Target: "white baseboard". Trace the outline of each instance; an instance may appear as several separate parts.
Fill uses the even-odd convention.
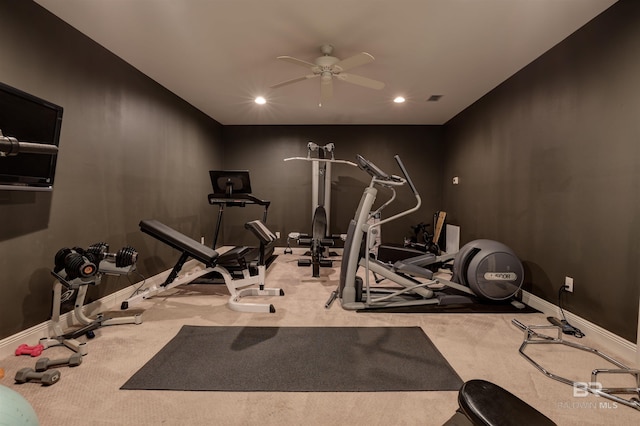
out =
[[[93,317],[101,312],[112,310],[119,310],[122,302],[130,297],[137,288],[142,284],[146,288],[154,285],[158,286],[165,282],[171,270],[168,270],[161,273],[129,286],[86,305],[83,312],[89,317]],[[41,338],[51,337],[53,325],[52,321],[48,320],[4,339],[0,340],[0,359],[13,355],[17,347],[22,344],[27,344],[31,346],[38,344]],[[60,315],[60,322],[63,327],[63,329],[79,325],[74,316],[72,311]],[[201,264],[195,260],[191,259],[184,264],[181,273],[186,274]]]
[[[637,345],[618,336],[605,329],[582,318],[564,309],[563,310],[567,321],[572,325],[578,328],[587,336],[599,345],[607,349],[604,352],[613,357],[618,359],[632,368],[638,361]],[[529,306],[540,311],[546,315],[561,318],[561,312],[559,307],[547,301],[525,291],[523,291],[522,301]]]

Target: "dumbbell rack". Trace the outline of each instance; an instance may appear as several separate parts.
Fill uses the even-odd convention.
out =
[[[91,318],[84,313],[84,303],[89,285],[98,285],[103,274],[114,275],[126,275],[135,269],[135,264],[124,267],[116,266],[111,261],[103,260],[99,264],[98,273],[89,279],[76,278],[72,280],[68,280],[61,274],[51,270],[52,275],[56,278],[53,287],[53,293],[52,314],[49,337],[42,338],[39,343],[43,345],[45,349],[54,346],[63,345],[82,355],[86,355],[88,350],[85,342],[80,342],[77,338],[103,326],[127,324],[142,324],[142,317],[140,313],[133,316],[110,318],[105,318],[102,314],[98,314],[95,318]],[[68,290],[76,290],[77,294],[75,300],[73,314],[77,322],[83,326],[79,329],[71,332],[65,332],[60,317],[60,309],[62,301],[62,290],[63,286]]]

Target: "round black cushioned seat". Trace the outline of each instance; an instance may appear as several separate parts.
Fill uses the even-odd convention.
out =
[[[553,421],[519,398],[499,386],[484,380],[470,380],[463,384],[458,395],[459,408],[474,425],[495,425],[506,426],[511,425],[518,426],[533,425],[548,426],[556,425]]]

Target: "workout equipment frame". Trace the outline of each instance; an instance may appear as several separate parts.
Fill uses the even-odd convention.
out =
[[[208,194],[208,201],[210,205],[218,206],[218,213],[211,247],[215,251],[222,224],[225,207],[239,207],[243,208],[249,205],[263,206],[262,223],[266,224],[270,201],[257,198],[252,194],[249,171],[245,170],[209,170],[213,193]],[[249,246],[236,246],[220,255],[217,264],[226,268],[229,273],[237,278],[242,278],[242,270],[249,268],[255,273],[260,255],[258,248]],[[268,267],[275,258],[273,254],[275,239],[265,247],[265,263]]]
[[[255,234],[260,241],[260,256],[256,273],[252,273],[247,267],[242,272],[242,278],[237,278],[224,267],[217,265],[219,253],[213,249],[194,240],[156,220],[144,220],[140,222],[140,230],[181,252],[181,256],[163,284],[150,287],[122,302],[121,309],[126,309],[132,305],[180,285],[189,283],[202,276],[215,271],[222,276],[231,295],[228,301],[229,309],[240,312],[275,313],[275,308],[272,304],[264,303],[253,303],[241,302],[242,298],[250,296],[284,296],[284,291],[278,288],[266,288],[264,284],[266,273],[264,254],[264,247],[276,239],[275,235],[259,220],[249,222],[244,226]],[[190,257],[203,263],[205,268],[187,275],[178,276],[184,264]]]
[[[331,211],[331,192],[332,164],[345,164],[351,166],[358,166],[352,161],[335,159],[335,145],[331,143],[321,146],[309,141],[307,145],[308,152],[306,157],[292,157],[283,159],[285,162],[295,160],[312,162],[312,200],[311,207],[312,215],[311,219],[313,220],[313,213],[318,206],[324,206],[327,211]],[[330,219],[327,217],[327,229],[330,229]],[[318,152],[318,157],[312,157],[312,152]],[[331,155],[327,159],[327,153]]]
[[[99,285],[103,275],[121,276],[130,274],[136,267],[137,253],[131,247],[125,247],[116,254],[107,253],[108,247],[102,242],[91,247],[102,247],[98,252],[91,252],[91,248],[86,252],[79,249],[62,249],[56,256],[56,268],[50,272],[55,278],[53,289],[52,316],[49,333],[50,337],[39,339],[44,348],[62,345],[81,355],[87,355],[88,349],[85,342],[80,342],[77,338],[83,335],[93,337],[93,331],[104,326],[127,324],[142,324],[142,314],[124,317],[107,318],[102,312],[94,318],[87,316],[84,311],[84,304],[88,287],[92,285]],[[60,318],[60,310],[62,302],[62,291],[63,287],[68,292],[76,292],[73,312],[73,316],[82,327],[73,331],[64,332],[64,325]],[[60,265],[61,256],[71,260],[65,265],[63,260]]]
[[[593,348],[587,346],[564,340],[561,327],[553,325],[525,325],[516,319],[512,319],[512,324],[524,331],[524,340],[519,349],[519,353],[546,376],[553,379],[588,392],[594,395],[603,397],[618,403],[640,410],[640,370],[630,368],[608,355]],[[576,382],[550,372],[532,359],[525,351],[528,346],[536,344],[554,344],[567,346],[597,355],[617,367],[613,369],[596,369],[591,372],[591,382]],[[632,388],[604,388],[598,385],[598,374],[610,374],[615,375],[628,374],[634,377],[636,386]],[[535,330],[551,330],[557,332],[557,337],[539,333]],[[635,395],[629,399],[622,398],[617,394]]]
[[[298,266],[313,266],[312,277],[320,277],[320,267],[332,267],[332,260],[327,258],[332,254],[327,253],[327,249],[333,246],[337,238],[344,239],[342,235],[330,235],[331,188],[332,170],[332,164],[344,164],[352,166],[357,166],[352,161],[335,159],[335,145],[331,143],[321,146],[309,141],[307,145],[308,152],[306,157],[297,157],[285,158],[284,161],[300,160],[312,162],[312,202],[311,206],[312,216],[312,230],[311,235],[303,234],[296,232],[289,233],[289,238],[296,239],[299,245],[310,246],[311,250],[307,254],[311,256],[310,260],[301,258],[298,262]],[[312,157],[312,152],[317,152],[317,157]],[[291,253],[290,247],[284,253]]]
[[[365,189],[354,217],[350,223],[345,244],[338,288],[331,295],[325,306],[329,308],[335,299],[339,298],[343,308],[349,310],[434,304],[471,303],[477,297],[491,296],[489,292],[479,294],[466,285],[440,278],[434,278],[434,273],[423,266],[448,262],[458,258],[458,253],[439,256],[430,253],[390,265],[372,258],[368,250],[380,227],[385,224],[417,211],[421,205],[421,198],[406,169],[399,156],[395,155],[395,159],[404,176],[389,175],[361,156],[357,157],[360,168],[369,173],[372,177],[370,185]],[[520,262],[503,244],[489,240],[476,240],[469,245],[486,245],[501,248],[494,253],[501,256],[495,262],[475,261],[477,272],[481,272],[482,282],[480,288],[486,285],[498,285],[507,290],[501,299],[492,300],[508,300],[519,291],[523,281],[523,270]],[[390,217],[371,223],[369,219],[376,216],[396,199],[395,188],[406,184],[409,186],[416,200],[415,205]],[[370,282],[372,273],[401,285],[399,289],[390,289],[372,288]],[[377,186],[392,190],[392,196],[376,210],[371,211],[378,192]],[[460,291],[460,295],[437,292],[432,288],[442,285]],[[467,257],[453,263],[469,266],[472,262]],[[364,280],[355,274],[360,266],[364,266]],[[506,263],[509,270],[501,270]],[[514,306],[523,307],[518,301]],[[473,253],[483,252],[473,249]]]

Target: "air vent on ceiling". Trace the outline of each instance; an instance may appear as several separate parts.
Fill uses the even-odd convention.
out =
[[[426,100],[429,102],[436,102],[440,100],[440,97],[441,99],[443,95],[432,95]]]

